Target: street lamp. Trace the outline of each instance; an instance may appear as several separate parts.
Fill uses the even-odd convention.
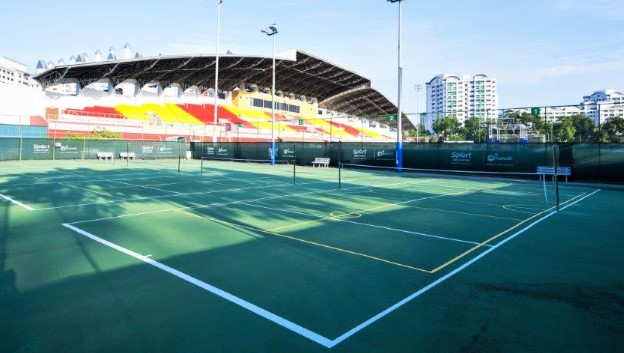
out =
[[[416,102],[417,122],[417,137],[416,141],[418,144],[419,140],[419,129],[421,122],[421,118],[419,110],[419,93],[422,89],[423,88],[421,84],[416,84],[414,87],[417,93],[416,94]]]
[[[404,0],[387,0],[388,2],[393,3],[399,2],[398,11],[399,20],[398,35],[398,98],[397,103],[398,107],[397,122],[397,134],[396,157],[396,162],[397,172],[401,172],[403,165],[403,151],[402,128],[402,116],[401,107],[402,85],[402,79],[401,56],[401,2]]]
[[[216,130],[217,128],[217,121],[218,99],[218,81],[219,75],[218,77],[219,71],[219,48],[220,26],[220,21],[221,5],[223,2],[223,0],[218,0],[217,11],[217,22],[216,41],[215,64],[215,76],[214,99],[214,108],[213,131],[213,144],[217,142]]]
[[[278,31],[274,24],[265,29],[260,31],[273,39],[273,50],[272,73],[272,83],[271,98],[272,102],[271,111],[271,151],[270,155],[271,161],[271,165],[275,165],[276,146],[275,145],[275,127],[274,129],[275,121],[275,95],[276,91],[275,86],[275,69],[276,65],[275,48],[275,37],[274,35],[278,33]]]

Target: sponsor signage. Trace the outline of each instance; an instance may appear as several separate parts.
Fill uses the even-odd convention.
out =
[[[211,156],[215,156],[216,154],[216,147],[212,146],[206,146],[206,155]]]
[[[154,146],[142,146],[141,148],[142,154],[153,154],[154,152]]]
[[[367,149],[359,148],[354,148],[352,151],[352,159],[355,161],[359,161],[366,160],[367,158]]]
[[[79,152],[79,148],[76,146],[72,146],[61,143],[60,143],[58,147],[58,152],[61,154],[78,154]]]
[[[514,166],[514,159],[513,155],[496,153],[489,153],[486,157],[486,165],[491,166]]]
[[[267,151],[268,151],[268,156],[270,160],[273,156],[272,150],[270,146]],[[279,147],[276,147],[275,150],[277,156],[279,153]]]
[[[46,154],[50,152],[50,144],[33,144],[33,153],[36,154],[42,154],[46,153]]]
[[[395,161],[396,150],[388,150],[384,149],[382,150],[376,150],[375,153],[375,158],[376,160],[380,160],[387,161],[385,160]]]
[[[295,150],[293,149],[285,148],[282,153],[282,157],[288,159],[293,159],[295,156]]]
[[[173,154],[173,148],[168,146],[160,146],[157,151],[158,151],[158,154],[163,154],[168,155]]]
[[[223,147],[219,147],[216,149],[217,155],[218,156],[228,156],[228,149]]]
[[[453,165],[471,165],[472,163],[472,152],[457,151],[453,151],[450,155],[450,164]]]

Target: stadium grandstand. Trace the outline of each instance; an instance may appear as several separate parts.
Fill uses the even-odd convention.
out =
[[[387,115],[396,113],[398,108],[372,86],[370,80],[356,73],[299,50],[291,50],[277,56],[275,69],[276,83],[276,95],[272,97],[270,88],[273,74],[273,57],[229,55],[219,55],[218,92],[214,93],[216,57],[208,55],[179,55],[148,57],[125,55],[121,60],[110,54],[108,60],[89,61],[82,58],[55,65],[41,61],[33,78],[40,86],[41,102],[37,122],[44,121],[47,126],[47,137],[59,138],[88,135],[95,129],[103,129],[117,133],[126,140],[164,140],[173,136],[183,136],[189,141],[252,142],[270,141],[274,122],[274,135],[278,141],[337,141],[388,142],[396,140],[396,125],[388,126]],[[275,121],[272,117],[271,101],[275,101]],[[217,94],[217,119],[215,124],[215,94]],[[403,119],[404,124],[409,125],[409,119]]]

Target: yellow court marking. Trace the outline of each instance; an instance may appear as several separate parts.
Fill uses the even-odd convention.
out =
[[[212,217],[199,215],[185,210],[177,211],[177,212],[223,224],[228,226],[232,226],[247,229],[253,231],[262,233],[303,243],[328,249],[335,251],[366,258],[372,260],[416,271],[427,273],[431,273],[430,271],[420,268],[404,264],[397,262],[374,256],[342,248],[332,246],[325,244],[302,239],[278,233],[268,230],[264,230],[252,227],[216,219]]]
[[[484,214],[473,213],[460,211],[455,211],[443,209],[414,206],[407,206],[407,207],[420,209],[437,211],[442,212],[458,214],[481,217],[500,219],[504,219],[518,221],[522,221],[522,219],[507,217],[500,216],[496,216]]]
[[[106,196],[112,197],[114,195],[109,194],[109,193],[97,191],[86,188],[75,186],[73,185],[60,182],[58,182],[58,184],[72,188],[83,190]]]
[[[322,217],[312,220],[295,223],[283,226],[270,229],[267,231],[275,231],[284,229],[291,228],[307,224],[316,223],[326,220],[330,220],[340,218],[344,218],[349,217],[355,215],[359,215],[356,217],[361,217],[362,213],[377,209],[384,208],[400,204],[406,202],[401,202],[399,203],[390,203],[384,204],[367,209],[354,211],[345,213],[332,212],[329,216]],[[340,215],[333,215],[338,214]]]
[[[362,217],[362,214],[358,212],[347,213],[337,212],[331,212],[329,218],[333,219],[352,218],[357,218]]]
[[[440,270],[448,266],[462,258],[481,247],[486,245],[490,242],[513,230],[526,223],[543,214],[551,211],[557,207],[553,206],[538,213],[524,220],[505,230],[482,242],[469,249],[430,271],[430,273],[435,273]],[[569,203],[576,199],[586,195],[586,193],[582,193],[562,203],[562,205]]]

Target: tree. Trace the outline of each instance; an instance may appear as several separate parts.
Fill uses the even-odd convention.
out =
[[[573,120],[568,117],[565,117],[553,125],[553,134],[556,141],[561,142],[573,142],[576,133],[576,129],[573,123]]]
[[[606,120],[601,126],[601,131],[600,129],[601,136],[597,137],[599,142],[624,143],[624,117],[618,116],[620,117],[611,117]]]
[[[577,114],[568,117],[572,122],[572,123],[575,128],[574,140],[577,142],[586,142],[595,140],[596,125],[594,124],[593,120],[585,116],[586,115]]]
[[[439,141],[443,141],[447,139],[454,133],[455,133],[460,124],[456,116],[442,116],[437,118],[434,122],[433,127],[434,132],[439,135]]]
[[[484,126],[484,119],[479,117],[473,116],[464,121],[465,135],[466,140],[471,140],[477,143],[481,143],[485,141],[485,137],[487,136],[486,126]]]
[[[93,131],[88,135],[88,139],[119,139],[123,138],[123,134],[118,132],[112,132],[103,127],[97,127],[93,129]]]

